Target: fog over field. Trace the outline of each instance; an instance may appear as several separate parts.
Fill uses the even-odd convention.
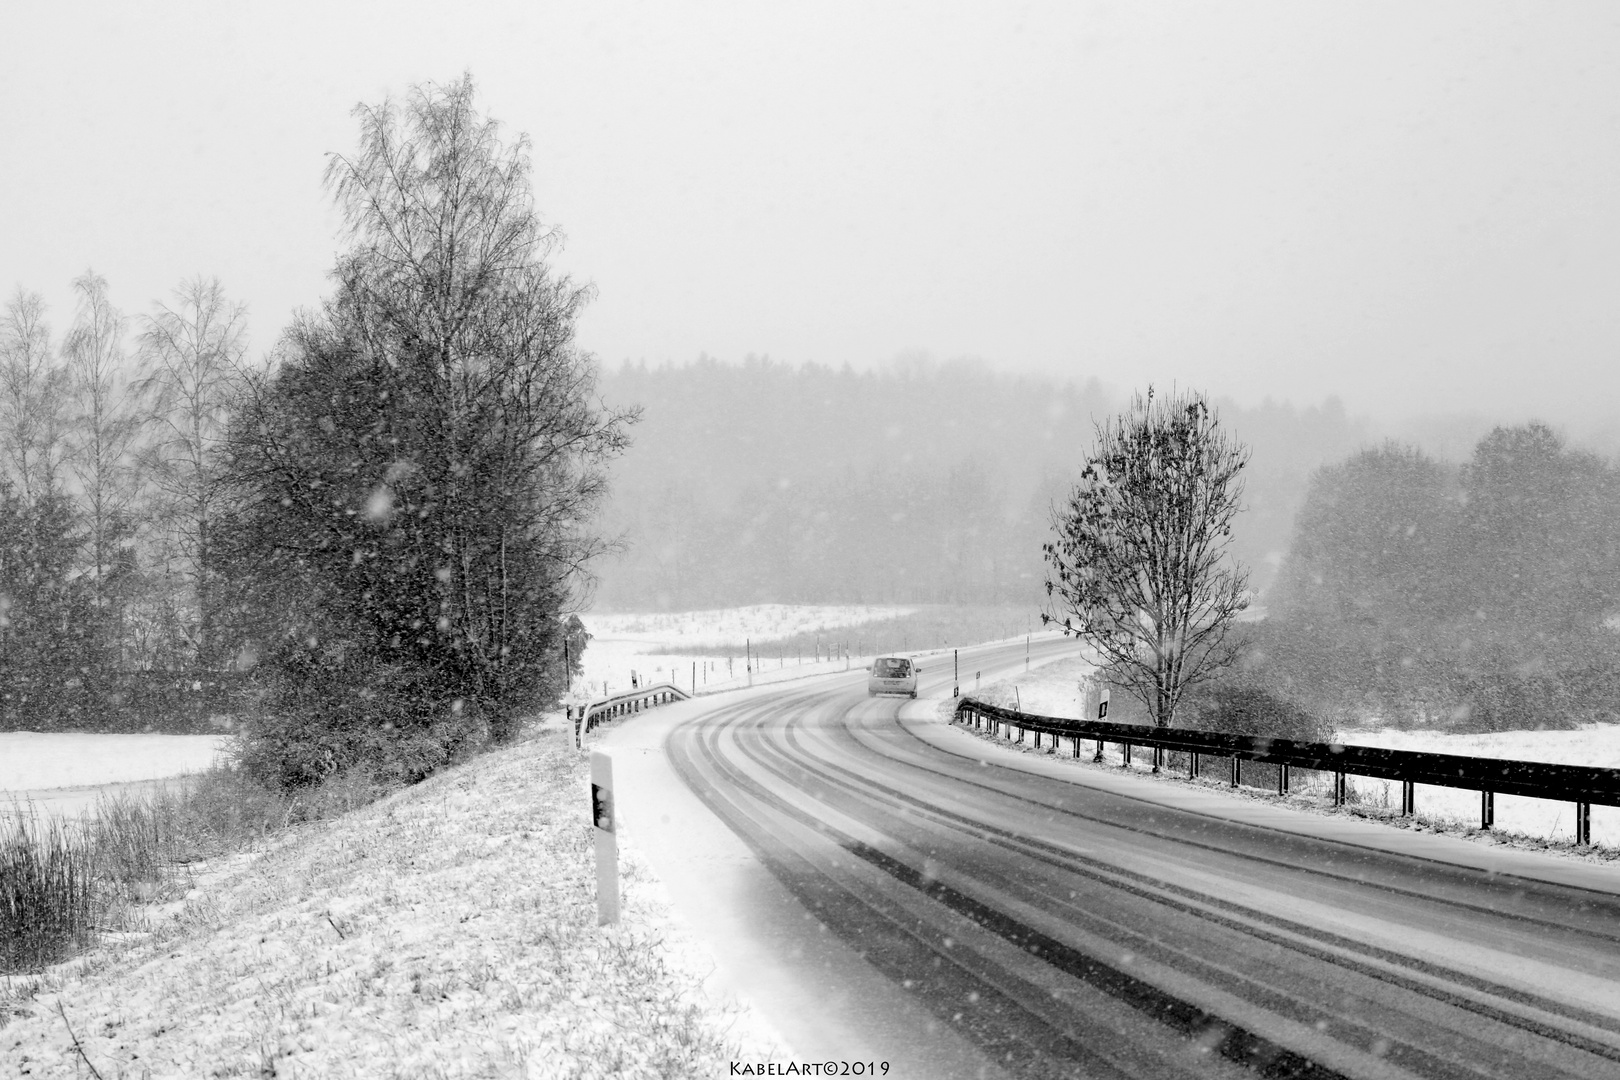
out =
[[[598,605],[621,610],[679,610],[744,603],[1042,603],[1042,543],[1050,538],[1050,511],[1077,477],[1098,423],[1125,405],[1131,389],[1091,378],[999,372],[982,360],[940,360],[914,352],[867,371],[749,357],[730,363],[707,357],[683,364],[606,366],[601,390],[609,401],[643,407],[632,450],[615,464],[607,520],[628,549],[602,563]],[[1314,402],[1214,400],[1221,419],[1253,452],[1245,475],[1245,511],[1236,523],[1232,555],[1249,567],[1261,603],[1290,544],[1296,515],[1315,470],[1393,440],[1457,465],[1469,459],[1478,440],[1498,425],[1522,424],[1540,414],[1508,410],[1492,415],[1456,412],[1417,417],[1351,412],[1337,395]],[[1559,429],[1573,447],[1612,456],[1620,426],[1568,424]]]

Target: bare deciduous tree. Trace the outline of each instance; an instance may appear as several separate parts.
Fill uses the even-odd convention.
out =
[[[18,290],[7,304],[0,322],[0,448],[4,453],[9,474],[21,490],[26,504],[59,489],[62,466],[68,450],[65,439],[68,375],[55,356],[41,296]]]
[[[1247,572],[1224,559],[1233,521],[1240,509],[1241,475],[1249,451],[1224,430],[1202,394],[1173,395],[1161,400],[1151,388],[1135,397],[1128,410],[1097,427],[1096,445],[1065,507],[1053,513],[1056,539],[1045,546],[1051,609],[1041,617],[1093,646],[1101,656],[1106,678],[1142,701],[1159,726],[1170,726],[1186,689],[1233,662],[1236,648],[1228,633],[1235,617],[1246,607]]]
[[[97,619],[96,644],[104,663],[116,664],[120,652],[123,590],[131,567],[135,525],[131,511],[137,488],[134,451],[140,420],[131,406],[125,346],[129,320],[109,302],[107,280],[89,271],[73,282],[80,304],[64,347],[74,407],[69,441],[72,448],[70,467],[78,481],[90,578],[91,603]]]
[[[245,306],[230,302],[218,280],[199,277],[183,283],[175,292],[175,307],[158,304],[140,339],[147,375],[138,385],[150,404],[152,438],[145,450],[147,473],[162,496],[172,556],[179,577],[186,583],[195,607],[180,629],[189,638],[196,661],[207,668],[217,663],[213,630],[216,603],[214,594],[215,555],[211,533],[223,499],[219,460],[232,405],[241,385],[246,333]]]

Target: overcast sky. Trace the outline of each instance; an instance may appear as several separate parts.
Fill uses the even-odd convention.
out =
[[[249,307],[255,347],[268,348],[294,309],[319,302],[336,249],[336,220],[320,181],[326,153],[355,147],[354,104],[472,71],[485,112],[533,138],[537,205],[569,238],[559,263],[600,288],[581,335],[606,364],[766,354],[783,361],[870,365],[910,350],[1134,386],[1172,380],[1250,401],[1340,396],[1355,410],[1383,415],[1466,410],[1573,421],[1604,415],[1620,394],[1620,13],[1614,3],[1064,4],[457,3],[327,3],[312,4],[15,4],[8,10],[0,54],[0,288],[43,292],[59,332],[71,318],[70,280],[89,266],[109,278],[116,304],[141,313],[187,275],[212,274]]]

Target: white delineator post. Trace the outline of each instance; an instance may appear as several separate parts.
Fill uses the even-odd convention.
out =
[[[1087,677],[1079,681],[1082,719],[1103,721],[1108,716],[1109,687],[1094,677]]]
[[[598,750],[591,753],[591,797],[595,839],[599,925],[616,924],[619,917],[619,883],[611,761],[607,754]]]

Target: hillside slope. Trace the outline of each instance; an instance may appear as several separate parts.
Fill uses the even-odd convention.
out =
[[[661,887],[627,852],[622,924],[597,928],[584,763],[555,726],[516,747],[480,758],[340,819],[293,832],[266,851],[205,873],[186,897],[151,909],[149,932],[111,941],[89,957],[53,970],[31,994],[16,979],[0,1002],[0,1074],[31,1077],[88,1075],[87,1061],[104,1077],[467,1077],[497,1075],[564,1077],[719,1075],[741,1054],[759,1061],[775,1048],[739,1008],[716,1005],[702,991],[708,956],[671,922]]]

